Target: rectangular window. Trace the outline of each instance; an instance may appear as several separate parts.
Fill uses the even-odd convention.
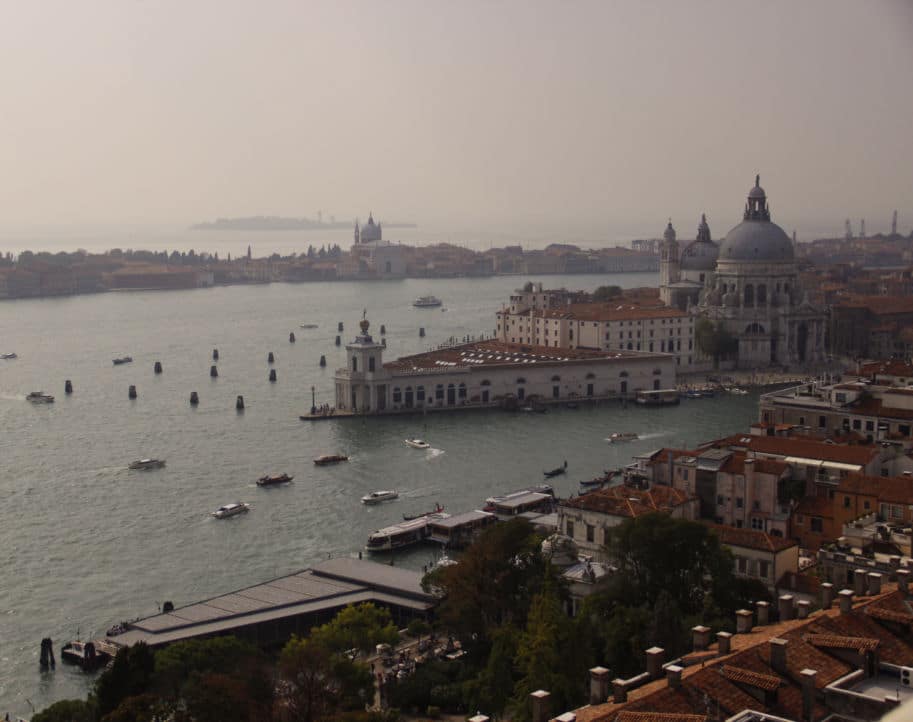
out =
[[[573,521],[568,520],[566,523],[566,535],[572,539],[574,535],[574,525]]]
[[[844,496],[843,501],[843,507],[846,509],[850,508],[851,504],[851,500],[849,496]]]
[[[747,573],[747,559],[740,557],[736,558],[737,567],[737,571],[742,574]]]
[[[767,561],[759,560],[759,569],[758,576],[763,579],[767,579],[769,576],[769,571],[770,563]]]
[[[811,532],[821,533],[823,530],[823,523],[822,518],[818,517],[811,517]]]
[[[741,497],[736,497],[736,508],[740,509],[743,508],[743,498]]]
[[[718,506],[722,506],[724,502],[723,497],[722,495],[718,495],[717,498],[717,504]]]
[[[588,524],[586,526],[586,542],[594,542],[595,538],[595,526]]]
[[[374,372],[375,370],[375,357],[371,356],[370,356],[368,360],[368,367],[369,372]]]

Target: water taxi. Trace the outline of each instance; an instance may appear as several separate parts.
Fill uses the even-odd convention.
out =
[[[15,359],[18,358],[17,354],[14,352],[7,352],[9,353],[4,353],[0,354],[0,359],[7,360]]]
[[[419,438],[414,438],[412,439],[405,439],[404,442],[407,446],[418,449],[426,449],[430,448],[431,444]]]
[[[620,443],[633,441],[639,438],[638,434],[631,432],[615,432],[606,439],[611,443]]]
[[[427,296],[422,296],[414,300],[412,306],[419,308],[441,307],[443,301],[432,295]]]
[[[333,464],[348,461],[348,456],[344,455],[340,455],[322,455],[313,459],[313,464],[320,466]]]
[[[141,459],[130,463],[128,468],[131,470],[149,470],[165,467],[165,461],[157,459]]]
[[[424,541],[428,536],[428,527],[431,520],[445,518],[450,515],[438,514],[420,517],[392,525],[375,531],[369,535],[365,548],[368,551],[373,552],[392,551]]]
[[[228,518],[248,512],[250,509],[250,505],[244,502],[237,502],[224,505],[218,508],[216,511],[212,512],[212,516],[218,519],[223,519]]]
[[[259,478],[256,482],[258,486],[266,486],[287,483],[291,481],[294,477],[284,473],[280,475],[266,475]]]
[[[54,402],[54,396],[40,391],[32,391],[26,397],[26,399],[31,402],[37,404]]]
[[[661,389],[659,390],[642,390],[637,392],[636,399],[637,404],[650,406],[673,405],[681,403],[678,389]]]
[[[379,491],[374,491],[361,497],[361,501],[363,504],[372,505],[381,503],[385,501],[393,500],[398,498],[398,492],[395,490],[377,490]]]
[[[125,357],[116,358],[112,360],[114,365],[120,365],[133,362],[132,357],[128,356],[123,356]]]

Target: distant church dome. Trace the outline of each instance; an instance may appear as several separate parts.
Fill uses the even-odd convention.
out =
[[[763,262],[790,261],[794,260],[793,245],[789,237],[781,227],[771,221],[764,190],[760,187],[758,175],[755,185],[749,193],[743,221],[728,232],[719,250],[719,261],[758,261]]]
[[[702,214],[701,222],[698,229],[697,239],[686,246],[681,255],[680,266],[682,270],[701,271],[714,271],[719,253],[719,247],[711,241],[710,231],[705,214]]]
[[[673,227],[670,219],[666,228],[664,232],[664,239],[671,242],[676,240],[676,233]]]

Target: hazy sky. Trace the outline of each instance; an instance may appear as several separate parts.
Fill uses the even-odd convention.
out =
[[[868,231],[887,230],[895,207],[906,232],[913,224],[913,3],[908,0],[538,2],[402,1],[344,2],[195,0],[36,0],[5,3],[0,23],[0,227],[176,224],[248,214],[365,216],[370,208],[383,220],[412,220],[427,228],[500,232],[515,229],[598,238],[659,234],[670,215],[683,237],[693,237],[700,213],[706,210],[715,237],[735,224],[756,171],[768,192],[775,220],[788,230],[841,232],[844,217],[866,217]]]

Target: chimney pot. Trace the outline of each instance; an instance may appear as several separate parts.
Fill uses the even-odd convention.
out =
[[[907,594],[910,575],[910,571],[906,569],[897,569],[895,573],[897,580],[898,589],[905,595]]]
[[[738,634],[742,634],[749,633],[751,630],[753,622],[753,614],[750,610],[742,609],[736,611],[736,628]]]
[[[799,600],[797,604],[798,612],[798,619],[806,619],[809,615],[811,603],[807,600]]]
[[[556,722],[576,722],[576,716],[574,712],[567,712],[555,718]]]
[[[662,668],[664,661],[665,649],[658,647],[651,647],[645,651],[646,657],[647,672],[651,679],[658,679],[663,675]]]
[[[834,588],[832,583],[826,582],[821,584],[821,604],[823,609],[826,610],[830,608],[832,604],[834,596]]]
[[[610,670],[600,666],[589,669],[590,677],[590,705],[601,704],[607,701],[610,682],[609,676]]]
[[[669,688],[678,688],[681,686],[682,666],[671,664],[665,667],[668,684]]]
[[[882,575],[877,572],[870,572],[867,574],[868,588],[868,592],[870,596],[881,594]]]
[[[773,638],[769,640],[770,656],[770,666],[779,674],[787,676],[787,648],[788,644],[787,640],[780,638]]]
[[[709,646],[711,630],[708,626],[698,625],[692,628],[692,640],[694,652],[695,651],[705,650]]]
[[[487,716],[482,714],[478,714],[469,718],[469,722],[490,722],[490,718]]]
[[[852,610],[852,603],[854,595],[854,591],[849,589],[844,589],[839,592],[838,597],[839,595],[840,614],[849,614]]]
[[[778,600],[778,606],[780,621],[787,621],[793,619],[793,606],[794,596],[787,594],[780,596]]]
[[[548,722],[549,718],[549,713],[550,693],[541,689],[530,693],[532,704],[532,722]]]
[[[760,626],[766,626],[769,622],[769,603],[766,601],[756,601],[757,623]]]
[[[854,570],[854,591],[857,596],[864,596],[866,593],[866,579],[867,569],[858,568]]]
[[[617,704],[627,702],[627,691],[625,682],[622,678],[617,678],[612,681],[613,697],[613,702]]]
[[[816,695],[816,683],[817,671],[806,668],[800,671],[802,690],[802,718],[803,722],[812,722]]]
[[[731,642],[732,634],[724,631],[721,631],[716,634],[718,642],[718,652],[721,656],[729,653],[731,648]]]

